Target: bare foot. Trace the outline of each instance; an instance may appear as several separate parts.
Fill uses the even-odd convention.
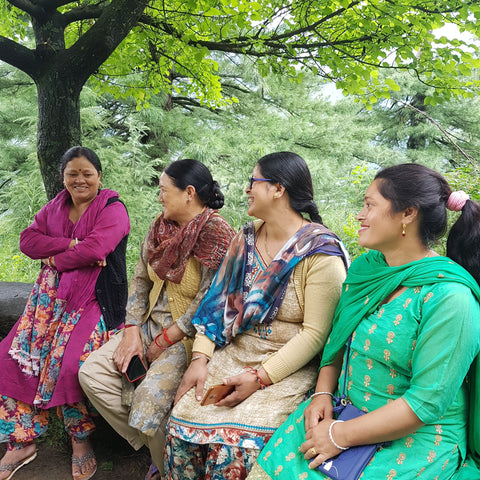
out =
[[[22,466],[22,462],[28,458],[33,457],[28,461],[32,461],[35,457],[32,456],[36,453],[36,447],[34,443],[33,443],[22,448],[13,450],[7,450],[5,454],[0,461],[0,480],[4,480],[8,478],[12,473],[14,471]],[[8,469],[4,468],[8,465]]]
[[[97,467],[96,459],[89,439],[84,440],[72,439],[72,448],[73,452],[72,457],[72,475],[75,480],[88,480],[95,474]]]

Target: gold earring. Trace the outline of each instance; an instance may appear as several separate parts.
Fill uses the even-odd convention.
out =
[[[273,196],[274,200],[275,199],[279,198],[279,194],[277,193],[276,192]]]
[[[102,186],[102,182],[100,180],[99,184],[99,188],[103,187]]]
[[[406,224],[402,224],[402,237],[405,237],[406,235]]]

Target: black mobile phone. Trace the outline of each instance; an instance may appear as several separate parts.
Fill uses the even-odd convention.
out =
[[[126,373],[127,378],[129,382],[134,382],[144,377],[147,373],[147,369],[141,358],[137,355],[134,355],[131,360],[127,368]]]

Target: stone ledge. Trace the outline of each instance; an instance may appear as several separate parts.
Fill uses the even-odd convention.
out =
[[[6,336],[23,312],[28,298],[32,290],[33,284],[17,282],[0,282],[0,339]]]

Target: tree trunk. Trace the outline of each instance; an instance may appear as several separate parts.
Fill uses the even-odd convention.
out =
[[[37,151],[38,159],[48,199],[52,199],[64,186],[59,171],[59,161],[64,152],[71,147],[81,143],[80,102],[80,90],[77,86],[73,86],[57,73],[44,78],[37,84],[38,102]]]
[[[38,101],[37,154],[48,199],[52,199],[62,188],[62,180],[59,175],[58,167],[61,156],[69,148],[81,143],[80,103],[80,93],[88,78],[103,64],[136,24],[150,0],[116,0],[109,2],[98,2],[98,5],[80,5],[85,2],[37,0],[39,1],[6,2],[13,4],[30,17],[35,39],[35,49],[28,48],[0,35],[0,59],[22,70],[34,80],[37,87]],[[65,32],[68,26],[85,19],[94,20],[93,24],[67,49],[65,42]],[[71,3],[78,3],[77,7],[68,8],[62,13],[57,8]]]
[[[36,41],[35,57],[40,67],[34,77],[37,88],[38,115],[37,134],[37,155],[48,200],[53,198],[63,187],[63,182],[59,174],[59,161],[64,152],[70,147],[80,144],[81,138],[80,105],[79,97],[85,79],[80,79],[74,74],[65,49],[64,28],[61,15],[54,9],[44,15],[31,19]]]
[[[52,7],[38,12],[32,23],[36,43],[35,56],[38,67],[32,76],[37,86],[38,100],[37,154],[48,199],[53,198],[63,187],[58,171],[59,160],[65,151],[73,146],[81,144],[80,93],[91,74],[106,60],[134,26],[148,3],[148,0],[115,0],[104,7],[92,27],[66,50],[64,31],[66,26],[65,17],[56,10],[56,2],[52,2]]]
[[[427,138],[424,133],[419,133],[414,131],[408,138],[407,143],[407,150],[422,150],[426,148],[427,144]],[[409,123],[410,127],[418,127],[425,123],[425,117],[422,116],[414,110],[409,110]],[[410,103],[418,110],[424,112],[425,110],[424,99],[425,101],[425,95],[421,93],[416,93]]]

